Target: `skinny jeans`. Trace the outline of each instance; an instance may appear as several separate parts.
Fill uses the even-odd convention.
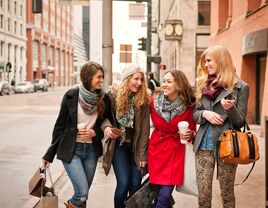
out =
[[[97,155],[96,150],[93,144],[85,143],[76,143],[76,144],[73,157],[71,162],[69,163],[63,162],[63,165],[70,179],[73,186],[74,191],[73,195],[69,201],[74,205],[79,207],[80,206],[86,201],[88,197],[88,193],[93,180],[97,164],[98,159]]]

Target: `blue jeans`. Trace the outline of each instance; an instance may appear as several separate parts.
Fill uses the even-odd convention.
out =
[[[70,202],[76,206],[80,206],[87,200],[88,196],[89,189],[92,183],[96,168],[98,159],[96,151],[93,145],[94,144],[80,143],[76,143],[74,154],[71,162],[69,163],[63,162],[63,165],[72,183],[74,191],[74,194],[70,200]]]
[[[142,176],[136,165],[134,160],[134,156],[132,152],[131,144],[127,143],[123,143],[120,147],[118,143],[116,143],[113,159],[113,168],[115,173],[117,184],[115,192],[114,201],[114,207],[117,208],[121,208],[125,207],[123,202],[127,197],[130,192],[133,191],[138,188],[141,183]]]

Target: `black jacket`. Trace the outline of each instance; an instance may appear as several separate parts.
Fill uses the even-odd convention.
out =
[[[66,92],[62,100],[60,111],[53,130],[52,137],[52,141],[50,146],[47,151],[43,157],[43,159],[47,161],[52,162],[57,153],[57,159],[61,160],[64,162],[71,162],[73,155],[75,146],[76,138],[78,132],[77,125],[77,116],[78,94],[79,90],[77,87]],[[111,102],[108,96],[106,94],[103,99],[105,104],[105,108],[104,112],[102,116],[97,118],[96,122],[93,128],[97,136],[93,137],[93,143],[97,149],[98,156],[102,156],[102,143],[101,141],[103,137],[103,132],[100,127],[105,118],[111,119]]]

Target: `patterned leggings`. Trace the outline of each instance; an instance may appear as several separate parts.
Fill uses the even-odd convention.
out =
[[[196,168],[197,180],[199,195],[198,200],[199,208],[211,208],[212,206],[211,202],[212,198],[212,185],[215,162],[214,152],[207,150],[198,150],[196,154],[195,165],[196,163]],[[218,165],[218,177],[220,185],[223,208],[235,208],[234,184],[237,165],[227,164],[220,161]]]

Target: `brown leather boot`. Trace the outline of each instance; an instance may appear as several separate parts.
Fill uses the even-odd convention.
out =
[[[74,205],[69,201],[65,202],[64,201],[64,205],[67,207],[65,208],[80,208],[82,207],[78,207]]]

